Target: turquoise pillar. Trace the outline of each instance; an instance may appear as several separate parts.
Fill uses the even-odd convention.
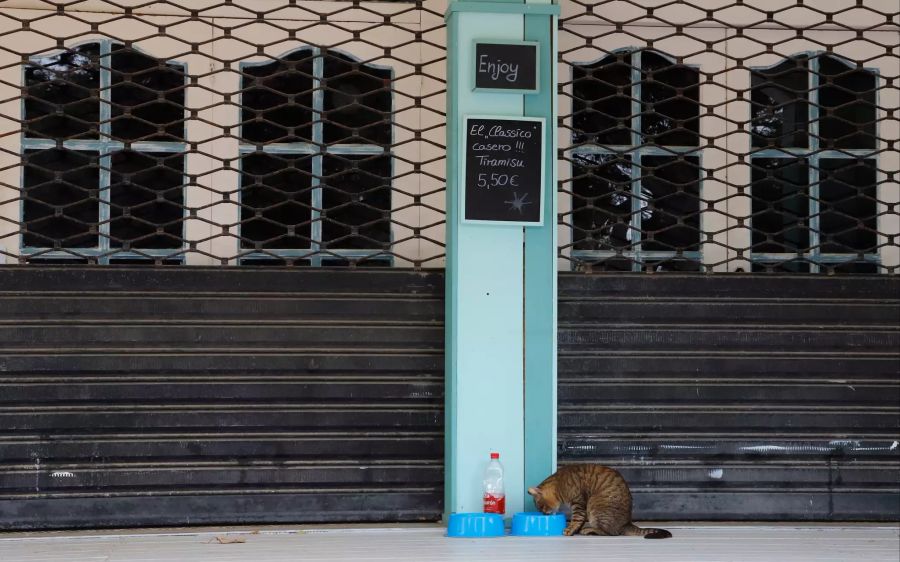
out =
[[[545,130],[546,143],[545,160],[546,189],[544,195],[544,225],[525,229],[525,262],[524,266],[525,302],[525,487],[535,486],[556,470],[557,432],[557,201],[557,50],[557,18],[555,14],[525,14],[525,40],[540,43],[539,74],[542,78],[542,88],[535,94],[525,96],[525,115],[545,117],[549,125]]]
[[[447,12],[448,34],[446,344],[446,405],[445,512],[481,512],[481,481],[491,451],[499,451],[506,471],[507,515],[532,507],[529,499],[526,506],[526,485],[549,474],[555,466],[556,412],[556,302],[555,93],[556,85],[554,29],[557,6],[546,3],[468,1],[452,1]],[[460,204],[464,132],[461,121],[466,115],[546,118],[544,221],[542,227],[462,223]],[[504,42],[539,41],[539,92],[532,94],[474,91],[475,40]]]

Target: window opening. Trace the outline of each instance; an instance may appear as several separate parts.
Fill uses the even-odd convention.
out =
[[[24,67],[25,96],[23,105],[22,180],[24,195],[21,211],[21,251],[30,261],[45,260],[61,263],[86,260],[106,264],[151,260],[159,264],[180,262],[184,236],[185,68],[180,63],[158,60],[128,46],[107,39],[32,58]]]
[[[753,150],[751,159],[752,239],[751,262],[754,271],[878,273],[876,110],[877,72],[854,65],[831,55],[803,54],[789,58],[772,67],[751,69],[751,89],[752,119],[750,128]]]
[[[701,270],[700,225],[701,154],[699,146],[699,73],[697,69],[677,62],[658,52],[647,50],[627,50],[611,54],[594,63],[573,65],[572,162],[573,253],[574,263],[587,263],[596,270],[641,271],[697,271]]]
[[[391,231],[392,125],[391,69],[363,63],[336,51],[317,48],[303,48],[276,60],[242,65],[241,144],[241,263],[262,265],[361,266],[390,266]]]

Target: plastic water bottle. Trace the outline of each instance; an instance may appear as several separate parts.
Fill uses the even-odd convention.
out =
[[[499,453],[493,452],[490,455],[490,460],[485,471],[483,483],[483,512],[490,513],[505,514],[505,495],[503,479],[503,467],[499,460]]]

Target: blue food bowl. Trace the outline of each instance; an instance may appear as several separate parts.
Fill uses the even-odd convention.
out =
[[[511,534],[518,536],[561,536],[566,526],[566,520],[565,515],[561,514],[546,515],[539,512],[521,512],[514,515],[512,522]]]
[[[449,516],[447,533],[448,537],[465,537],[469,538],[484,537],[495,537],[504,535],[504,525],[502,516],[498,514],[486,513],[454,513]]]

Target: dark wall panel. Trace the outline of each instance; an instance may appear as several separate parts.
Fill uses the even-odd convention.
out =
[[[0,529],[251,523],[438,520],[442,514],[443,491],[443,275],[381,270],[295,270],[203,268],[30,268],[0,267]]]
[[[619,468],[634,489],[636,519],[825,520],[900,520],[900,279],[893,277],[856,278],[795,276],[700,276],[666,275],[563,275],[560,280],[559,462],[596,462]]]
[[[437,520],[441,515],[443,466],[443,277],[436,273],[328,270],[33,268],[6,267],[0,275],[0,529],[276,522]],[[560,285],[560,462],[599,462],[620,468],[634,488],[638,519],[900,520],[900,283],[891,278],[731,277],[562,275]]]

